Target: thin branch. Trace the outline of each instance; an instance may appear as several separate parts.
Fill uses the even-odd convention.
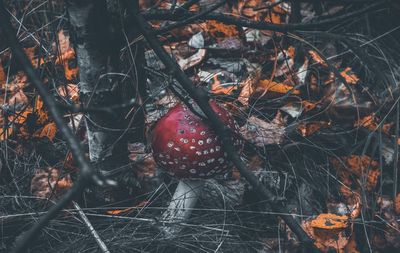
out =
[[[77,210],[79,215],[84,222],[87,227],[93,236],[96,242],[99,246],[102,252],[105,253],[110,253],[110,252],[106,245],[102,240],[97,232],[94,228],[89,220],[85,214],[80,206],[74,200],[73,203],[74,206]]]
[[[268,22],[251,20],[247,18],[232,16],[220,13],[210,13],[201,18],[201,20],[215,20],[227,24],[262,30],[268,30],[281,32],[285,32],[297,30],[310,31],[317,29],[323,29],[327,26],[336,24],[362,15],[371,11],[377,11],[379,7],[383,6],[388,1],[381,1],[352,12],[351,12],[335,17],[309,23],[272,24]],[[158,10],[148,10],[141,15],[147,20],[166,20],[177,21],[195,16],[198,13],[186,13],[184,16],[175,14],[167,10]],[[158,30],[156,34],[166,33],[165,29]],[[185,20],[181,21],[182,25],[186,25]]]
[[[127,102],[114,105],[105,107],[99,107],[87,106],[81,103],[70,103],[72,104],[57,103],[57,106],[73,113],[80,113],[95,112],[102,113],[115,114],[115,110],[118,109],[128,108],[132,106],[141,106],[137,103],[136,99],[131,99],[131,100]]]
[[[235,151],[232,139],[232,134],[229,128],[223,124],[219,118],[212,109],[209,104],[209,100],[207,92],[201,88],[197,88],[160,44],[153,30],[142,15],[138,14],[133,8],[128,9],[135,14],[135,22],[139,27],[146,40],[155,53],[170,72],[193,99],[210,121],[213,128],[222,141],[224,150],[227,154],[229,158],[240,172],[247,180],[261,197],[272,203],[271,207],[275,212],[280,213],[280,216],[297,236],[298,238],[310,252],[319,252],[313,244],[313,240],[308,236],[302,228],[288,212],[284,204],[277,201],[276,196],[264,187],[253,173],[249,170]]]
[[[169,25],[158,30],[158,33],[161,34],[179,27],[184,26],[188,24],[192,23],[197,20],[201,19],[208,14],[212,12],[225,4],[227,0],[221,0],[221,1],[215,4],[209,8],[202,11],[193,16],[186,19],[180,22],[177,22],[173,24]]]

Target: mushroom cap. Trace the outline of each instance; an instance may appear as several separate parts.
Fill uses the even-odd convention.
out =
[[[158,121],[152,133],[152,146],[154,158],[157,164],[169,174],[177,178],[188,178],[192,179],[203,178],[210,178],[227,172],[231,164],[227,159],[227,155],[222,149],[222,143],[219,138],[209,125],[196,115],[183,103],[179,103]],[[227,110],[221,107],[214,101],[210,101],[210,105],[213,110],[228,127],[239,133],[239,127],[233,118]],[[234,142],[235,148],[239,151],[242,146],[241,140],[235,138]]]

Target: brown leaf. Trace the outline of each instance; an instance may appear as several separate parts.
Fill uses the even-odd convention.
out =
[[[65,86],[61,86],[57,89],[60,96],[65,97],[63,98],[68,98],[73,101],[75,102],[79,100],[79,88],[77,85],[73,84],[68,84]]]
[[[269,144],[279,144],[284,141],[285,133],[285,127],[286,121],[282,117],[281,112],[280,114],[279,110],[275,117],[271,122],[267,122],[256,117],[252,116],[248,119],[244,126],[240,127],[240,132],[245,139],[251,142],[257,146],[262,147]]]
[[[24,72],[20,71],[12,77],[7,84],[5,83],[3,84],[2,82],[2,88],[6,89],[11,92],[14,92],[26,87],[27,83],[28,83],[28,79]]]
[[[234,91],[238,89],[238,86],[236,85],[230,85],[226,86],[223,84],[222,83],[220,79],[220,73],[217,73],[212,76],[212,81],[210,80],[212,82],[211,85],[211,92],[215,94],[224,95],[228,95],[230,94]]]
[[[3,87],[3,83],[7,82],[6,81],[6,74],[3,67],[1,59],[0,60],[0,87]]]
[[[354,84],[358,83],[359,79],[355,73],[353,73],[350,67],[347,67],[346,69],[341,72],[342,77],[344,77],[347,83],[350,84]]]
[[[313,50],[310,50],[308,51],[311,57],[316,63],[320,64],[325,67],[327,67],[328,66],[322,58],[317,52]]]
[[[400,225],[397,219],[395,211],[395,205],[392,200],[386,197],[378,197],[377,202],[378,206],[381,208],[380,212],[382,217],[386,222],[386,227],[384,235],[387,243],[386,242],[386,247],[390,246],[396,249],[400,249]]]
[[[379,164],[378,162],[365,155],[361,156],[355,155],[344,157],[340,157],[340,160],[336,158],[332,158],[331,161],[332,166],[336,169],[340,180],[347,186],[350,187],[355,183],[359,186],[356,189],[360,186],[365,187],[369,191],[374,189],[378,181],[380,175]]]
[[[210,20],[206,22],[206,26],[205,31],[206,31],[214,38],[218,41],[224,40],[225,38],[230,37],[236,37],[240,34],[239,33],[236,26],[234,25],[227,25],[218,21]]]
[[[55,123],[50,123],[46,125],[41,129],[37,130],[34,134],[34,137],[40,137],[38,138],[47,137],[52,141],[53,141],[56,135],[57,129],[57,128]]]
[[[350,225],[349,224],[348,220],[350,219],[346,216],[341,216],[329,213],[324,213],[319,215],[315,218],[315,219],[311,221],[311,227],[315,228],[330,229],[337,229],[346,228]]]
[[[37,169],[31,181],[31,193],[35,196],[42,198],[57,197],[61,190],[66,189],[72,187],[72,181],[69,176],[62,178],[59,169],[54,168],[50,167],[45,169]]]
[[[7,103],[11,106],[16,106],[18,105],[22,106],[28,104],[28,99],[23,90],[18,90],[11,98],[10,96],[9,103]]]
[[[399,192],[396,196],[394,203],[395,203],[394,208],[395,206],[395,211],[397,215],[400,215],[400,194]]]
[[[266,92],[264,93],[271,92],[275,92],[285,94],[289,92],[290,91],[292,91],[292,94],[296,95],[300,94],[300,91],[296,90],[294,90],[294,87],[283,83],[278,83],[273,81],[267,80],[260,80],[258,84],[257,89],[262,89]]]
[[[298,130],[301,134],[303,136],[308,136],[313,134],[323,128],[329,127],[330,123],[325,121],[313,121],[309,122],[301,123],[298,125]]]
[[[242,82],[242,89],[239,95],[238,100],[240,102],[245,106],[248,106],[248,103],[250,98],[254,91],[254,85],[258,83],[261,75],[261,71],[257,70],[249,76],[246,80]]]
[[[302,225],[307,234],[311,237],[314,241],[315,246],[323,252],[329,252],[333,249],[340,253],[345,253],[344,249],[349,242],[352,232],[352,228],[350,225],[348,216],[341,216],[328,213],[318,215],[315,219],[304,221]]]

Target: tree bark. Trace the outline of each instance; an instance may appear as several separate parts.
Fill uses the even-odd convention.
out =
[[[71,40],[75,48],[79,70],[79,81],[80,99],[82,103],[90,108],[103,107],[109,107],[124,104],[133,99],[137,102],[141,102],[137,87],[143,87],[145,79],[139,67],[143,65],[140,55],[145,53],[137,49],[141,46],[137,43],[127,47],[129,39],[124,31],[123,10],[118,1],[114,0],[67,0],[67,10],[69,15],[71,31]],[[103,172],[109,172],[128,164],[127,147],[127,142],[144,141],[144,122],[142,109],[136,108],[128,108],[118,107],[111,113],[90,112],[85,114],[85,121],[88,139],[90,160]],[[118,176],[125,179],[123,184],[135,182],[133,172],[127,165],[130,176]],[[124,71],[123,60],[126,54],[130,57],[130,70]],[[137,53],[132,55],[132,51]]]

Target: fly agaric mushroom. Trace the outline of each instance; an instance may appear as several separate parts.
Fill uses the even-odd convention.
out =
[[[191,111],[186,105],[179,103],[158,121],[152,133],[152,146],[154,158],[157,164],[170,175],[180,180],[168,208],[164,213],[162,218],[164,222],[173,223],[185,221],[191,215],[191,210],[195,205],[203,187],[206,179],[225,174],[230,167],[230,163],[227,159],[227,155],[222,149],[222,143],[216,134],[205,121]],[[237,124],[229,113],[215,102],[211,100],[210,105],[216,114],[220,117],[221,121],[236,133],[240,132]],[[164,227],[167,236],[175,234],[179,229],[172,227]],[[234,143],[236,149],[240,150],[242,140],[236,139]]]

